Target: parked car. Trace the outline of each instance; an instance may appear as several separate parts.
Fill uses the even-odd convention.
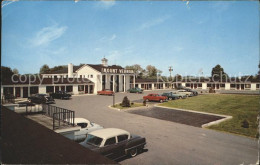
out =
[[[148,94],[147,96],[143,96],[143,100],[148,101],[146,102],[151,101],[158,101],[162,103],[162,102],[167,101],[168,97],[167,99],[167,96],[162,96],[158,94]]]
[[[88,120],[84,118],[75,118],[74,120],[74,124],[80,128],[76,130],[74,129],[73,131],[64,129],[57,130],[56,132],[61,134],[66,137],[72,140],[77,142],[81,142],[85,140],[88,133],[89,133],[96,130],[103,129],[103,127],[95,123],[93,123]]]
[[[55,103],[55,100],[51,97],[45,94],[37,94],[34,96],[28,97],[28,101],[33,103],[42,104],[48,104]]]
[[[179,98],[179,96],[170,92],[171,93],[163,93],[162,96],[166,96],[168,99],[169,100],[174,100]]]
[[[143,93],[143,89],[136,87],[134,88],[132,88],[128,90],[128,92],[133,93]]]
[[[184,94],[188,97],[192,97],[193,96],[193,92],[189,92],[183,89],[182,90],[178,90],[179,93],[183,93]]]
[[[99,91],[96,93],[99,95],[112,95],[110,96],[114,95],[114,92],[108,89],[103,89],[105,90]]]
[[[128,155],[132,157],[136,156],[137,154],[143,150],[146,144],[146,138],[135,135],[130,135],[130,133],[124,130],[115,128],[105,128],[107,129],[102,129],[94,131],[88,134],[86,139],[84,142],[80,143],[81,145],[105,156],[113,160],[116,160],[125,156]]]
[[[183,99],[187,97],[187,95],[183,93],[180,93],[176,91],[172,91],[171,93],[170,91],[171,95],[173,95],[180,99]]]
[[[189,92],[192,92],[194,96],[197,96],[198,94],[198,92],[194,90],[187,88],[183,89]]]
[[[55,93],[50,94],[52,95],[49,95],[55,99],[70,99],[71,95],[72,94],[69,94],[64,91],[59,91]]]

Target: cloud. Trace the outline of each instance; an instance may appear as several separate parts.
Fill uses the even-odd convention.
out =
[[[19,0],[14,0],[12,1],[3,1],[1,7],[2,8],[13,3],[18,1]]]
[[[31,39],[30,40],[30,44],[31,42],[32,46],[44,46],[49,44],[53,41],[59,38],[64,34],[68,27],[64,26],[59,27],[56,25],[53,26],[45,27],[38,31],[35,36]]]
[[[233,3],[234,2],[222,1],[224,2],[219,1],[218,2],[212,3],[212,8],[217,11],[219,12],[223,12],[229,9],[229,8]]]
[[[116,39],[117,38],[116,34],[114,34],[110,37],[107,37],[105,36],[99,39],[99,41],[104,42],[112,41]]]
[[[144,23],[140,26],[138,30],[142,30],[155,26],[159,25],[163,23],[168,19],[171,17],[169,16],[162,16],[164,17],[157,18]]]
[[[96,6],[97,8],[108,9],[112,7],[116,4],[115,0],[102,0],[99,2],[98,3]]]

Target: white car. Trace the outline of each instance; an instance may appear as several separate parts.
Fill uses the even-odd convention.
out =
[[[96,130],[103,129],[103,127],[95,123],[93,123],[86,119],[82,118],[75,118],[74,120],[74,124],[78,127],[70,129],[66,129],[56,130],[56,132],[61,134],[66,137],[70,139],[78,142],[83,141],[84,141],[88,133],[89,133]]]
[[[178,93],[180,93],[184,94],[188,97],[194,96],[193,93],[194,92],[189,92],[185,90],[177,90]]]

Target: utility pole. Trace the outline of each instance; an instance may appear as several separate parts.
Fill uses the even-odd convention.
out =
[[[171,74],[171,73],[173,70],[171,65],[169,68],[170,75],[170,79],[172,77]]]

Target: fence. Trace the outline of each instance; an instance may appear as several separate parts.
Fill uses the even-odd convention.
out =
[[[69,125],[70,125],[74,126],[75,114],[75,112],[71,110],[66,109],[54,106],[45,104],[43,104],[42,107],[43,114],[52,118],[53,120],[53,130],[54,130],[60,127],[61,123],[61,122],[66,123]],[[56,126],[56,124],[58,121],[58,126]]]

